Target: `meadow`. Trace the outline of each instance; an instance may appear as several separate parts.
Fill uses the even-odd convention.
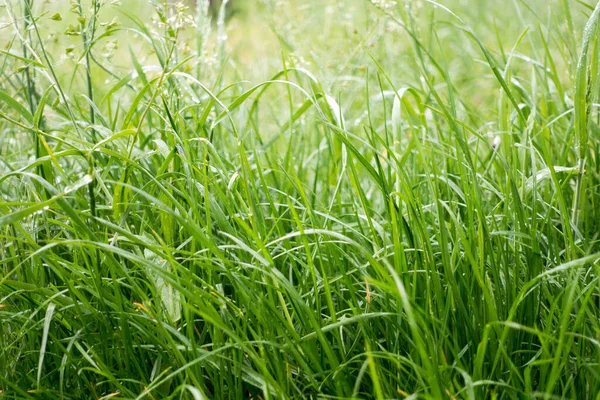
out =
[[[600,3],[593,0],[234,0],[222,7],[157,0],[0,0],[0,399],[600,399]]]

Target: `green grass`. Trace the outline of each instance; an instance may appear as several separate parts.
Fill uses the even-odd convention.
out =
[[[512,0],[368,1],[364,0],[248,1],[226,21],[223,14],[210,23],[210,12],[152,2],[4,0],[0,16],[0,399],[275,399],[356,398],[469,399],[600,399],[600,121],[599,104],[600,3],[590,0]]]

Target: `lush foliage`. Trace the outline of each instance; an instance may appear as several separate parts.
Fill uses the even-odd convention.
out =
[[[197,6],[156,2],[4,0],[0,20],[0,397],[45,399],[362,398],[596,398],[600,390],[600,221],[599,6],[593,0],[439,0],[398,0],[237,1],[229,12],[200,0]]]

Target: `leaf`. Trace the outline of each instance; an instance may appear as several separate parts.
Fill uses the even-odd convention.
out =
[[[35,203],[34,205],[0,217],[0,227],[5,225],[9,225],[21,220],[34,213],[45,208],[54,202],[56,198],[52,198],[42,202]]]
[[[29,122],[33,122],[33,117],[29,111],[22,105],[16,100],[7,93],[1,90],[0,91],[0,101],[4,102],[14,110],[18,112],[22,116]]]
[[[49,95],[54,85],[50,85],[46,90],[39,101],[37,109],[34,116],[33,117],[33,124],[36,129],[40,129],[40,124],[42,120],[44,108],[47,101]]]
[[[584,29],[581,54],[578,60],[575,84],[575,102],[574,106],[575,124],[575,131],[578,138],[579,152],[579,156],[582,160],[586,158],[588,147],[588,126],[589,108],[588,87],[589,83],[588,79],[592,79],[588,75],[588,55],[591,41],[596,28],[596,24],[600,16],[600,1],[587,22]]]
[[[160,216],[160,220],[162,228],[165,241],[169,246],[173,246],[175,235],[174,224],[174,220],[170,209],[172,205],[170,200],[170,196],[165,193],[161,193],[158,198],[160,202],[164,203],[169,209],[168,212],[161,208],[159,212]]]
[[[325,98],[330,109],[335,122],[336,122],[337,126],[343,129],[344,129],[345,125],[345,122],[341,107],[334,98],[326,94]]]
[[[45,355],[47,340],[49,332],[50,322],[51,322],[55,307],[54,303],[49,303],[45,316],[43,329],[42,340],[40,351],[40,355],[38,363],[37,380],[37,384],[38,390],[40,387],[40,382],[41,380],[43,363]]]
[[[144,97],[145,94],[150,90],[152,82],[145,85],[138,93],[132,102],[128,111],[128,112],[123,121],[122,127],[127,127],[130,123],[134,116],[137,111],[137,107]]]
[[[7,51],[1,50],[0,49],[0,54],[3,54],[12,57],[28,64],[31,64],[45,69],[45,65],[35,60],[23,57]]]
[[[93,177],[91,175],[87,174],[86,174],[79,180],[72,185],[66,187],[63,192],[65,195],[75,191],[85,186],[91,182],[93,181]]]
[[[27,217],[28,216],[49,206],[57,201],[62,208],[65,203],[61,198],[65,195],[77,190],[91,182],[92,178],[90,175],[86,175],[75,183],[65,188],[63,192],[58,194],[47,200],[42,202],[36,203],[31,206],[0,217],[0,227],[14,223]]]
[[[535,182],[543,181],[544,180],[550,178],[552,174],[550,168],[544,168],[536,173],[535,175],[527,179],[525,184],[527,190],[531,190],[533,187]],[[554,166],[554,173],[566,172],[570,175],[574,175],[578,173],[579,169],[578,167],[570,167]]]
[[[395,140],[399,140],[399,135],[401,131],[401,100],[398,95],[394,95],[392,110],[392,126]]]
[[[45,91],[38,103],[38,107],[33,118],[33,124],[36,130],[40,132],[40,127],[42,123],[44,109],[50,94],[55,85],[50,85]],[[60,168],[58,160],[54,157],[53,153],[46,140],[43,134],[37,132],[38,138],[42,145],[39,149],[39,157],[43,157],[47,155],[54,161],[56,165]],[[54,173],[50,161],[42,163],[43,177],[49,182],[54,184]]]
[[[168,146],[163,140],[160,139],[156,139],[152,141],[155,143],[158,150],[165,160],[169,155],[171,151],[170,150]]]
[[[99,142],[93,147],[92,151],[94,151],[106,144],[123,137],[135,135],[138,131],[136,129],[130,128],[131,129],[126,129],[115,133],[111,136]]]
[[[163,274],[160,269],[171,272],[171,268],[168,262],[162,259],[154,252],[148,249],[144,249],[144,257],[159,267],[150,273],[154,279],[157,290],[161,295],[161,299],[166,310],[172,321],[178,321],[181,317],[181,301],[179,291],[163,279]]]
[[[191,393],[194,400],[206,400],[207,398],[208,397],[204,396],[202,392],[197,388],[189,385],[185,385],[184,388],[188,390]]]
[[[131,46],[129,46],[129,51],[131,59],[135,69],[135,72],[145,86],[148,82],[148,81],[144,70]],[[134,73],[133,75],[132,73],[131,78],[135,77]]]
[[[114,217],[118,221],[125,210],[126,206],[131,190],[126,184],[129,178],[131,168],[129,165],[125,170],[118,185],[116,185],[113,195],[113,205],[112,205]]]

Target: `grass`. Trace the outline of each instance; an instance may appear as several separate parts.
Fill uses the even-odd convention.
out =
[[[489,2],[484,0],[400,1],[329,0],[298,2],[267,0],[246,3],[226,21],[226,13],[150,2],[7,0],[0,9],[0,352],[0,399],[193,399],[364,398],[483,399],[552,398],[600,399],[600,223],[599,4],[592,1],[546,0]]]

